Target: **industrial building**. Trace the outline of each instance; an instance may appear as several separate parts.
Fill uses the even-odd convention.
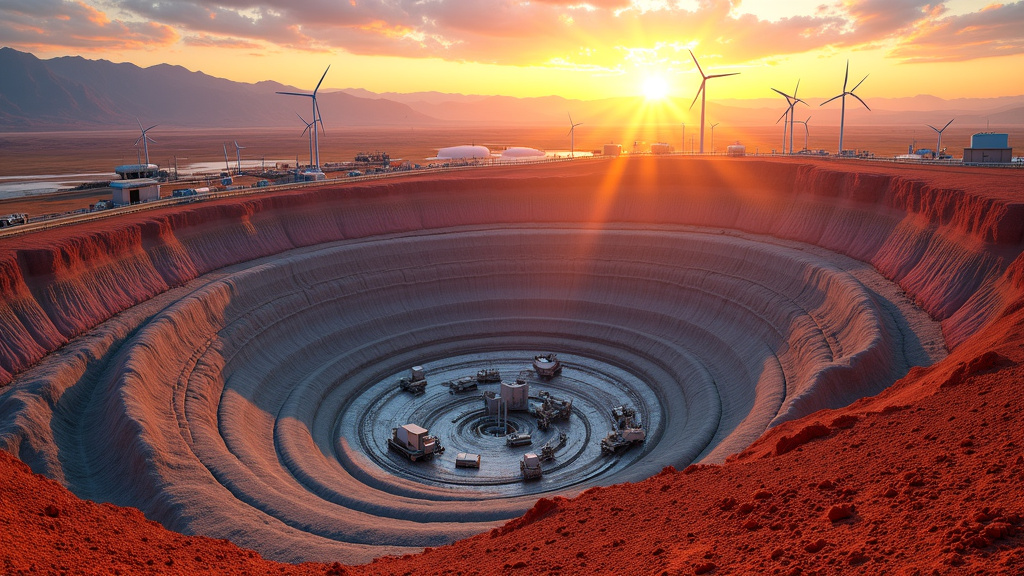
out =
[[[111,181],[110,186],[113,190],[112,200],[115,205],[119,205],[136,204],[142,202],[148,202],[160,199],[160,185],[155,179],[147,178],[138,178],[134,179]]]
[[[972,135],[970,148],[964,148],[963,163],[1010,163],[1012,159],[1012,150],[1008,142],[1008,134],[985,132]]]

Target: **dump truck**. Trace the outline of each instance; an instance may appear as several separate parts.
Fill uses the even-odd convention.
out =
[[[540,458],[534,453],[526,453],[520,462],[521,472],[524,480],[539,479],[542,475],[542,470]]]
[[[409,392],[416,396],[424,393],[427,382],[425,376],[425,372],[422,366],[412,366],[409,376],[399,378],[398,385],[401,390]]]
[[[501,382],[501,377],[498,369],[488,368],[490,369],[482,369],[477,372],[476,380],[480,383],[486,383]]]
[[[550,378],[561,373],[562,367],[561,362],[557,359],[557,355],[553,353],[534,356],[533,366],[538,376]]]
[[[572,400],[565,400],[554,397],[547,391],[541,391],[538,395],[542,402],[540,406],[535,406],[533,410],[533,414],[537,419],[538,428],[541,430],[547,430],[552,422],[562,420],[568,420],[571,414],[572,408]]]
[[[620,450],[624,450],[641,443],[645,440],[646,432],[641,428],[628,428],[620,430],[612,430],[601,442],[602,453],[608,455],[614,454]]]
[[[477,454],[465,453],[458,453],[457,455],[455,464],[457,468],[480,468],[481,457]]]
[[[441,454],[445,450],[436,437],[430,436],[428,430],[415,424],[407,424],[397,428],[392,428],[392,433],[388,441],[389,448],[397,451],[414,462],[420,459],[430,459],[436,454]]]
[[[540,459],[543,461],[550,461],[555,459],[556,452],[567,444],[567,434],[560,431],[557,442],[553,442],[550,440],[541,447]]]
[[[453,394],[470,390],[478,389],[478,380],[471,376],[466,376],[457,379],[444,382],[441,385],[449,388],[451,393]]]
[[[506,435],[506,445],[509,447],[517,447],[532,444],[532,438],[530,434],[526,433],[514,433]]]

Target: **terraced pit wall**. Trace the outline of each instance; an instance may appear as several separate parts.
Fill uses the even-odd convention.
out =
[[[539,494],[642,479],[666,466],[720,460],[744,448],[774,424],[872,395],[930,357],[920,324],[893,288],[871,279],[870,263],[939,321],[949,347],[968,339],[1024,290],[1024,205],[998,194],[944,188],[949,179],[791,162],[648,158],[539,167],[487,169],[213,202],[41,233],[0,244],[0,379],[14,384],[0,394],[0,447],[87,498],[137,507],[174,530],[228,538],[278,560],[335,559],[351,562],[431,546],[480,532],[528,509]],[[596,442],[574,438],[541,484],[505,480],[493,459],[475,476],[394,461],[377,445],[394,415],[374,421],[378,407],[397,402],[392,379],[409,365],[425,363],[435,376],[458,377],[477,353],[509,365],[532,350],[566,351],[565,395],[575,397],[580,425],[601,426],[608,401],[632,398],[650,434],[644,447],[612,461],[594,453]],[[393,408],[410,421],[461,424],[444,391]],[[465,434],[443,439],[455,449]]]

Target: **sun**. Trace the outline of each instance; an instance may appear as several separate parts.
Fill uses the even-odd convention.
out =
[[[642,93],[646,100],[660,100],[664,99],[668,96],[669,88],[667,81],[663,78],[659,76],[649,76],[644,81],[642,87]]]

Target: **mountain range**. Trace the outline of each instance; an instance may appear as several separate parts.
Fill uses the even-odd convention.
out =
[[[46,60],[9,48],[0,48],[0,131],[39,131],[121,129],[134,127],[138,121],[166,126],[220,128],[301,126],[296,114],[311,119],[307,100],[275,94],[279,91],[306,91],[271,81],[244,83],[218,78],[178,66],[162,64],[144,68],[131,64],[64,56]],[[638,98],[613,98],[593,100],[573,100],[555,96],[531,98],[427,92],[403,93],[376,93],[359,88],[321,91],[318,98],[325,123],[341,126],[536,125],[567,124],[569,112],[578,121],[608,125],[628,124],[639,118],[649,124],[671,124],[696,121],[697,108],[688,112],[689,98],[653,104]],[[940,124],[955,116],[961,125],[1024,125],[1024,95],[998,98],[945,100],[934,96],[922,95],[909,98],[871,98],[872,112],[857,108],[847,115],[847,125]],[[708,117],[736,125],[772,125],[786,107],[778,97],[747,100],[725,99],[708,103]],[[838,106],[818,108],[818,101],[808,98],[809,107],[798,107],[798,119],[812,114],[817,125],[838,125]]]

